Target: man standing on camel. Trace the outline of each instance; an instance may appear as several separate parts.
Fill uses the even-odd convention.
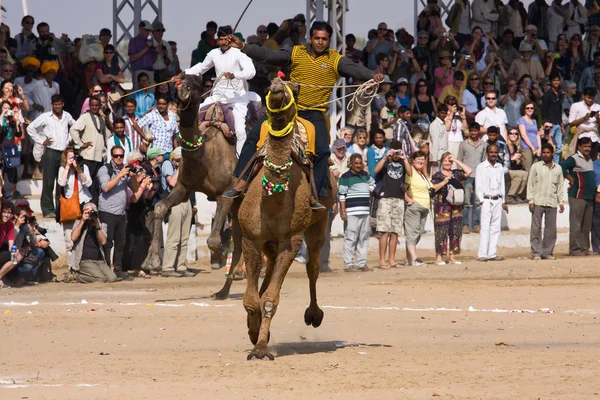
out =
[[[275,65],[291,67],[290,81],[300,84],[298,99],[298,116],[311,122],[315,126],[316,135],[314,168],[315,186],[320,197],[326,196],[328,183],[329,135],[326,113],[333,88],[340,76],[349,77],[363,81],[374,79],[378,82],[383,81],[383,74],[377,74],[365,67],[354,63],[329,47],[333,29],[327,22],[315,21],[310,30],[310,43],[276,50],[244,43],[234,35],[228,36],[232,47],[237,48],[254,60]],[[260,133],[260,127],[268,117],[264,116],[252,128],[240,155],[234,174],[239,179],[233,189],[223,195],[232,198],[239,196],[243,192],[249,173],[240,176],[255,153]],[[316,198],[311,201],[312,210],[324,208]]]
[[[211,50],[203,61],[184,71],[185,75],[198,75],[203,74],[214,67],[218,78],[214,85],[212,93],[201,105],[201,109],[207,105],[219,102],[232,108],[234,119],[234,127],[236,138],[236,152],[239,156],[242,151],[246,137],[246,117],[249,101],[260,101],[260,97],[256,94],[248,91],[247,81],[253,78],[256,72],[255,68],[251,59],[237,48],[232,48],[229,38],[233,33],[230,25],[219,27],[217,34],[217,42],[219,48]],[[182,76],[177,76],[172,81],[180,81]]]

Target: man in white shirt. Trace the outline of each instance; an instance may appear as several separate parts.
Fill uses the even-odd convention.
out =
[[[43,178],[41,200],[41,205],[43,216],[52,218],[56,216],[55,211],[53,193],[55,187],[55,183],[61,163],[62,153],[67,147],[70,141],[69,128],[76,122],[69,113],[63,110],[64,106],[64,100],[61,94],[54,94],[51,99],[52,111],[44,113],[34,120],[27,128],[27,132],[37,147],[46,148],[41,159],[44,173]]]
[[[578,139],[585,137],[589,137],[592,141],[592,150],[590,155],[593,161],[597,159],[600,146],[598,135],[598,112],[600,112],[600,105],[594,103],[594,99],[596,95],[596,89],[592,87],[584,88],[583,95],[583,100],[572,105],[569,112],[569,123],[571,127],[576,127],[575,134],[564,157],[567,158],[575,154]]]
[[[480,126],[480,132],[484,141],[487,139],[483,135],[487,135],[487,128],[491,126],[498,126],[501,134],[505,141],[507,140],[506,125],[508,122],[506,114],[502,109],[497,108],[497,95],[495,90],[490,90],[485,92],[485,99],[486,107],[476,115],[475,120]]]
[[[36,87],[34,87],[31,93],[31,109],[29,113],[29,119],[33,120],[41,114],[45,112],[49,112],[53,109],[51,100],[52,96],[60,93],[59,84],[53,81],[56,77],[59,69],[58,63],[54,61],[45,61],[41,66],[41,72],[43,76],[43,79],[36,81]]]
[[[113,147],[122,147],[124,151],[124,160],[127,160],[129,155],[133,150],[132,143],[130,139],[125,135],[125,128],[126,124],[123,118],[116,118],[113,122],[114,133],[112,137],[106,141],[107,153],[106,159],[106,163],[110,163],[112,159],[110,155]]]
[[[496,249],[501,230],[501,223],[502,209],[508,213],[508,207],[504,201],[505,187],[504,173],[502,165],[497,162],[498,154],[498,145],[491,144],[487,148],[487,160],[477,166],[475,180],[477,182],[476,189],[476,195],[479,200],[481,205],[480,236],[480,244],[478,252],[478,261],[501,261],[505,258],[496,255]]]
[[[214,85],[212,93],[203,103],[201,108],[218,101],[232,108],[234,119],[236,139],[236,151],[239,156],[246,138],[246,116],[249,101],[261,100],[259,96],[252,92],[248,92],[248,86],[247,81],[253,78],[256,72],[253,61],[238,49],[232,48],[227,36],[232,34],[231,26],[221,26],[217,32],[217,41],[220,47],[210,51],[204,61],[184,71],[186,75],[200,75],[214,67],[217,75],[217,80]]]

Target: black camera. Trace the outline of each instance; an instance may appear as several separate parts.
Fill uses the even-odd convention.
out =
[[[49,247],[45,249],[44,250],[46,254],[51,260],[53,262],[57,260],[58,260],[59,257],[54,251],[51,247]]]
[[[74,151],[74,157],[77,164],[79,165],[83,162],[83,158],[79,153],[79,148],[74,148],[73,153]]]
[[[99,211],[93,210],[89,212],[90,220],[94,222],[98,220],[99,217],[98,212]]]
[[[459,112],[463,112],[463,107],[459,105],[458,107],[457,105],[457,111]]]
[[[30,225],[34,227],[41,235],[46,236],[47,232],[47,229],[43,228],[39,225],[35,216],[25,216],[25,223]]]
[[[108,117],[110,114],[111,116],[111,109],[107,106],[105,106],[102,110],[104,114],[104,115]]]
[[[591,118],[595,117],[598,113],[598,111],[591,111],[590,114],[590,118]]]
[[[154,183],[160,183],[161,179],[161,177],[159,176],[152,176],[151,178],[151,182]]]
[[[544,135],[546,135],[546,136],[550,134],[551,128],[549,127],[544,127]]]

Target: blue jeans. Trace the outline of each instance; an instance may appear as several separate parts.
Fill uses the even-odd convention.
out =
[[[553,161],[554,162],[558,164],[563,147],[563,136],[562,129],[560,124],[554,124],[551,133],[551,137],[556,146]]]
[[[465,196],[465,202],[463,212],[463,226],[468,226],[466,227],[472,228],[480,225],[480,220],[481,210],[479,200],[475,194],[474,186],[475,182],[473,177],[470,177],[465,180],[464,184]],[[472,224],[469,224],[469,215],[471,208],[473,212],[472,215]]]
[[[23,278],[28,281],[36,281],[39,269],[45,256],[44,250],[38,247],[35,247],[30,254],[30,257],[34,257],[39,259],[37,265],[33,265],[28,263],[20,263],[15,269],[19,276]]]

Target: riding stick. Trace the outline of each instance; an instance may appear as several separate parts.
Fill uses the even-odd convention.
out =
[[[233,29],[234,34],[236,31],[238,26],[249,7],[253,1],[254,0],[249,0],[248,4],[247,5],[243,11]]]
[[[115,103],[119,101],[123,98],[130,96],[139,92],[153,88],[165,83],[170,83],[170,79],[165,81],[151,85],[142,89],[137,90],[123,95],[117,92],[110,93],[108,96],[111,103]]]

